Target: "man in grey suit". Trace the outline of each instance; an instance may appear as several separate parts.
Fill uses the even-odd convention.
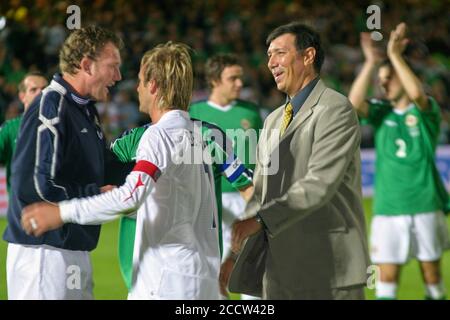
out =
[[[267,38],[269,62],[268,66],[274,77],[278,89],[288,95],[288,101],[273,112],[267,117],[258,147],[258,158],[254,178],[255,192],[246,209],[247,219],[234,223],[232,246],[234,252],[240,252],[229,280],[229,291],[261,296],[265,299],[364,299],[364,285],[367,279],[368,255],[365,222],[362,205],[360,161],[360,134],[357,116],[346,97],[325,86],[319,76],[324,57],[319,35],[308,27],[299,23],[292,23],[275,28]],[[221,274],[222,280],[228,280],[229,275]],[[271,168],[279,168],[275,174]],[[273,133],[275,129],[277,133],[275,140]]]

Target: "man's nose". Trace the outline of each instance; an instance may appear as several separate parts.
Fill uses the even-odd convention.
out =
[[[275,60],[274,56],[270,56],[272,57],[269,57],[268,64],[267,64],[270,71],[273,67],[277,66],[276,65],[276,58]]]
[[[120,81],[122,79],[120,69],[118,69],[115,75],[115,79],[113,80],[117,81]]]

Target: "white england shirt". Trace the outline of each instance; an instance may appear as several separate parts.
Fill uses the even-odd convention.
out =
[[[220,261],[218,234],[218,221],[211,164],[202,157],[207,156],[208,152],[202,152],[201,128],[191,121],[187,112],[179,110],[166,112],[159,121],[147,129],[141,139],[137,151],[136,165],[122,186],[106,193],[91,197],[60,202],[61,217],[65,223],[98,224],[112,220],[124,213],[131,213],[137,210],[137,220],[133,267],[133,285],[128,299],[219,299],[219,290],[218,281]]]

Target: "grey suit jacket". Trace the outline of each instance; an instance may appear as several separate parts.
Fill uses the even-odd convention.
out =
[[[246,209],[246,216],[254,216],[257,212],[261,216],[266,228],[248,239],[236,262],[229,284],[230,291],[262,296],[263,275],[265,290],[284,291],[283,296],[295,298],[298,292],[360,285],[367,281],[366,269],[369,263],[365,223],[362,205],[360,161],[360,130],[356,114],[346,97],[328,88],[320,79],[279,142],[276,129],[280,128],[284,107],[280,107],[271,113],[266,119],[257,150],[257,162],[254,178],[255,192]],[[276,294],[271,294],[271,298],[276,298]]]

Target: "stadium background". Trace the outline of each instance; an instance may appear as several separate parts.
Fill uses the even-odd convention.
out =
[[[82,26],[94,23],[115,30],[125,39],[125,48],[122,53],[123,65],[121,69],[123,80],[113,88],[110,102],[98,104],[108,139],[113,139],[124,130],[148,121],[147,117],[138,112],[136,90],[137,74],[142,53],[157,44],[169,40],[185,42],[194,48],[195,87],[193,101],[206,98],[209,92],[203,79],[203,64],[209,56],[218,52],[234,52],[240,56],[245,70],[242,98],[254,101],[261,106],[261,115],[265,116],[285,99],[277,90],[267,68],[265,37],[272,28],[292,20],[301,20],[312,25],[321,33],[326,55],[322,76],[329,86],[347,95],[349,88],[359,69],[363,60],[359,45],[359,31],[366,31],[367,8],[371,3],[381,7],[381,32],[385,38],[379,45],[384,46],[390,30],[398,23],[404,21],[408,24],[411,41],[406,53],[426,87],[427,92],[437,99],[443,115],[438,166],[449,188],[450,164],[450,151],[445,145],[450,142],[450,36],[450,2],[437,0],[367,1],[350,2],[346,1],[274,1],[252,0],[208,1],[193,0],[187,1],[102,0],[86,1],[16,0],[0,0],[0,123],[19,114],[22,108],[17,98],[17,85],[27,71],[40,70],[50,77],[57,70],[58,50],[70,30],[66,29],[67,7],[74,4],[80,6]],[[126,299],[126,290],[121,280],[117,262],[117,222],[104,225],[99,246],[93,253],[95,293],[97,299]],[[370,187],[373,180],[373,156],[369,148],[373,147],[372,131],[367,127],[363,127],[363,180],[366,195],[365,208],[368,226],[371,218]],[[402,274],[399,295],[400,299],[423,299],[423,289],[417,264],[410,262]],[[5,275],[6,243],[0,240],[0,299],[6,299],[6,280]],[[446,286],[450,291],[450,258],[447,252],[443,260],[443,269]],[[0,212],[4,211],[6,194],[4,188],[4,178],[0,170]],[[5,219],[0,217],[0,233],[6,226]],[[371,94],[378,97],[381,93],[376,89]],[[367,290],[368,297],[373,299],[373,291]]]

